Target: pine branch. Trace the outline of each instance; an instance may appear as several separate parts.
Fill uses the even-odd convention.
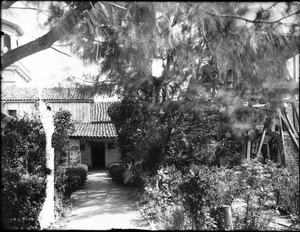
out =
[[[114,6],[121,9],[126,10],[128,9],[124,7],[117,4],[113,2],[111,2],[103,1],[103,2]]]
[[[49,12],[53,12],[50,10],[42,10],[37,8],[29,7],[11,7],[8,9],[15,9],[30,10],[42,11]]]
[[[202,8],[200,9],[207,13],[215,16],[222,17],[229,17],[246,21],[246,22],[255,23],[273,24],[277,23],[285,19],[297,14],[300,14],[300,10],[297,11],[293,13],[279,19],[274,21],[255,20],[251,20],[235,15],[229,15],[219,14],[205,10],[205,9]]]
[[[59,50],[51,46],[50,48],[56,51],[69,57],[72,57],[70,55]]]

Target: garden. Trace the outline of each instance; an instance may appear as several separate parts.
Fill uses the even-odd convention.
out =
[[[136,205],[157,228],[163,230],[270,230],[276,215],[288,215],[294,224],[286,230],[299,230],[299,165],[297,161],[292,168],[284,163],[266,158],[262,161],[256,151],[245,157],[245,145],[267,131],[272,132],[273,127],[283,130],[280,113],[284,108],[284,99],[289,98],[299,105],[299,33],[300,5],[296,2],[263,2],[259,3],[229,2],[163,2],[55,1],[47,3],[47,15],[43,25],[45,34],[19,47],[7,51],[2,57],[2,70],[22,59],[46,49],[51,48],[69,57],[69,51],[83,62],[83,66],[92,64],[97,66],[97,73],[82,74],[82,78],[72,74],[69,67],[63,67],[64,84],[68,87],[76,87],[93,97],[106,95],[118,97],[118,101],[111,105],[108,111],[117,133],[121,161],[108,168],[113,180],[134,189]],[[45,179],[50,170],[46,167],[46,136],[40,119],[21,118],[16,120],[2,116],[1,121],[2,152],[1,161],[2,180],[1,217],[3,227],[11,229],[40,229],[38,216],[44,201],[46,185]],[[69,165],[68,134],[73,129],[70,112],[61,112],[55,115],[55,131],[52,138],[52,146],[55,150],[55,204],[57,216],[63,215],[68,207],[71,194],[85,183],[88,169],[85,165]],[[299,141],[291,135],[296,147],[291,146],[286,151],[283,140],[273,141],[269,151],[273,157],[290,157],[299,151]],[[39,3],[32,2],[25,7],[44,13],[39,9]],[[14,1],[4,1],[3,8],[12,11]],[[66,53],[52,47],[56,41],[58,48],[68,48]],[[292,130],[299,137],[299,125]]]
[[[137,100],[132,95],[123,99],[120,103],[116,103],[109,108],[110,115],[119,133],[119,144],[123,163],[111,165],[109,170],[113,181],[136,188],[135,203],[149,220],[154,224],[157,229],[166,230],[221,230],[225,229],[238,230],[270,230],[275,217],[281,214],[289,215],[294,221],[293,226],[285,229],[290,230],[299,230],[299,175],[270,160],[264,163],[256,159],[247,160],[241,152],[241,140],[230,130],[229,120],[212,107],[205,108],[204,100],[199,99],[197,103],[203,108],[195,110],[196,104],[188,103],[171,102],[162,106],[160,110],[147,108],[142,100]],[[223,207],[228,205],[231,209],[231,225],[227,225],[222,214]],[[256,119],[264,111],[254,113]]]

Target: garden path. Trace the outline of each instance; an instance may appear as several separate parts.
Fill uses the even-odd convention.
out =
[[[71,197],[74,203],[71,212],[65,217],[66,224],[63,229],[72,230],[99,230],[122,229],[133,229],[150,230],[150,226],[138,210],[130,206],[130,201],[128,198],[129,189],[124,186],[120,186],[113,182],[109,176],[108,171],[93,171],[88,173],[87,181],[83,189],[73,193]]]

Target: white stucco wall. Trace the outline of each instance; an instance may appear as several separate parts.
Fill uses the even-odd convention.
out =
[[[28,81],[21,75],[23,75],[22,70],[16,70],[18,69],[17,66],[10,66],[2,71],[1,73],[2,79],[1,83],[1,87],[4,89],[8,87],[16,86],[17,87],[21,87],[28,86]]]
[[[81,163],[81,159],[80,146],[80,140],[78,139],[71,139],[69,144],[70,154],[70,165],[74,165],[79,164]]]
[[[84,164],[88,165],[89,168],[91,168],[91,147],[89,143],[85,141],[81,141],[82,144],[85,144],[85,150],[83,151],[81,151],[81,163]]]
[[[119,162],[120,154],[118,147],[116,147],[116,142],[114,149],[108,149],[108,143],[113,142],[112,140],[94,140],[88,141],[90,140],[81,139],[81,144],[85,144],[85,149],[84,151],[80,151],[81,153],[81,163],[84,164],[89,165],[87,166],[92,167],[91,147],[90,141],[91,142],[104,142],[105,144],[105,167],[108,168],[110,164],[114,163],[115,162]]]
[[[16,102],[6,102],[2,105],[2,109],[1,109],[4,113],[8,114],[8,110],[16,110],[18,116],[22,117],[25,115],[26,115],[31,118],[33,118],[37,111],[36,111],[35,107],[35,103],[33,102],[20,102],[14,101]]]
[[[83,102],[57,102],[47,101],[47,104],[51,107],[52,111],[56,112],[60,110],[60,109],[70,111],[72,115],[72,119],[77,122],[80,123],[88,123],[90,120],[90,113],[91,103]]]

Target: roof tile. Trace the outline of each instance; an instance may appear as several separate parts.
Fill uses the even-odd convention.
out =
[[[60,88],[57,87],[53,88],[43,88],[42,91],[42,100],[92,100],[94,99],[86,94],[80,93],[78,89],[76,88]],[[38,88],[21,87],[8,87],[3,90],[2,95],[2,99],[5,100],[12,100],[10,101],[22,100],[26,101],[27,100],[38,100],[39,98],[39,93]]]
[[[9,88],[5,88],[1,94],[2,96],[2,100],[38,100],[38,89],[36,88],[25,88],[11,87],[7,87]]]
[[[117,133],[115,128],[113,124],[111,123],[76,123],[75,126],[75,132],[69,135],[69,136],[74,137],[85,137],[104,138],[115,138],[117,137]]]

